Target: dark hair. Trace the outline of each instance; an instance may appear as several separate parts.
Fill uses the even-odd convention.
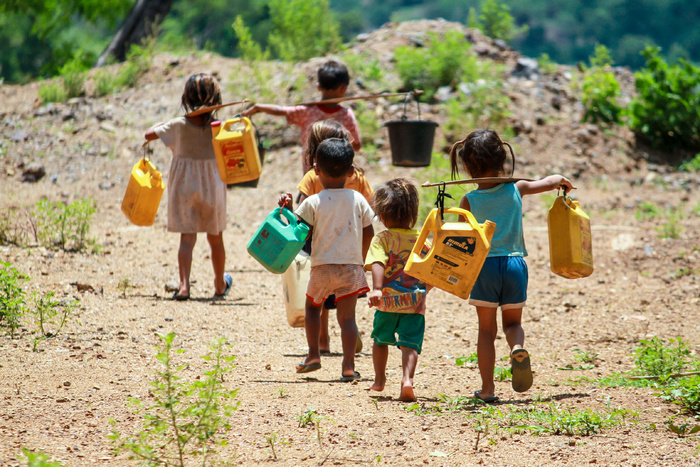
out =
[[[345,65],[337,60],[329,60],[320,66],[317,73],[318,77],[318,84],[321,89],[334,90],[344,85],[349,85],[349,74]]]
[[[325,140],[331,138],[338,138],[348,140],[350,139],[350,135],[343,125],[333,120],[322,120],[314,123],[311,128],[307,141],[307,146],[305,156],[308,166],[313,166],[315,160],[315,156],[318,145]]]
[[[419,200],[417,189],[410,181],[404,178],[397,178],[386,182],[374,192],[371,203],[373,209],[376,215],[394,224],[398,224],[402,228],[410,228],[414,226],[418,218]]]
[[[470,133],[465,139],[454,144],[450,151],[451,173],[453,180],[459,175],[459,159],[463,163],[469,175],[474,178],[480,177],[487,173],[495,171],[499,173],[503,171],[507,156],[504,146],[508,146],[514,159],[512,147],[507,143],[503,142],[499,136],[495,131],[488,129],[478,129]],[[461,144],[462,148],[458,149]]]
[[[321,142],[316,151],[316,167],[329,177],[336,178],[348,174],[352,167],[354,156],[354,151],[349,141],[339,138],[330,138]]]
[[[203,73],[191,75],[186,82],[181,101],[182,107],[188,112],[193,111],[201,107],[204,107],[222,104],[221,90],[218,81],[213,76]],[[207,113],[202,115],[206,117]]]

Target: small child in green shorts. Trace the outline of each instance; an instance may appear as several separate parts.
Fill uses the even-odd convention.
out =
[[[412,229],[417,220],[419,203],[417,189],[410,181],[401,178],[388,181],[374,192],[372,206],[376,214],[387,228],[373,237],[365,262],[365,269],[372,272],[372,290],[369,296],[369,307],[376,306],[372,335],[373,340],[373,360],[375,379],[369,389],[382,392],[386,383],[386,369],[389,345],[396,345],[401,349],[403,374],[399,401],[415,401],[413,382],[418,356],[421,352],[425,326],[426,296],[430,286],[406,274],[404,268],[419,235],[418,231]]]

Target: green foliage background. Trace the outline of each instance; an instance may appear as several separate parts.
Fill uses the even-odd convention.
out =
[[[700,28],[695,26],[700,18],[700,1],[688,0],[503,0],[515,20],[514,28],[527,27],[527,31],[512,37],[513,45],[525,55],[536,57],[546,53],[555,62],[572,64],[585,61],[593,53],[595,44],[606,45],[615,64],[641,69],[646,61],[640,53],[648,44],[661,47],[663,57],[669,60],[685,58],[692,62],[700,62]],[[90,64],[102,50],[135,0],[4,0],[0,5],[0,79],[10,82],[21,82],[35,77],[55,75],[65,63],[80,52],[85,63]],[[226,56],[239,56],[237,38],[231,25],[239,14],[255,39],[265,50],[272,27],[270,9],[275,0],[176,0],[161,29],[160,45],[174,50],[195,48],[214,51]],[[470,11],[478,17],[486,12],[493,0],[330,0],[330,7],[340,27],[339,34],[346,40],[361,32],[376,28],[387,22],[439,17],[466,24]]]

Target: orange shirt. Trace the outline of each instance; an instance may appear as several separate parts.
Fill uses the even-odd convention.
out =
[[[352,189],[362,194],[367,201],[370,202],[373,192],[373,190],[365,177],[359,170],[355,169],[353,175],[348,178],[345,183],[344,188]],[[303,177],[298,186],[299,191],[307,197],[318,193],[323,190],[320,180],[313,169],[311,169]]]

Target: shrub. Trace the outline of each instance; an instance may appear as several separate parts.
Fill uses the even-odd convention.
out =
[[[81,57],[77,56],[66,63],[60,70],[61,80],[68,99],[75,97],[83,96],[85,93],[85,86],[86,68],[82,61]]]
[[[21,289],[21,284],[29,280],[28,276],[18,272],[16,268],[11,267],[10,263],[6,263],[0,262],[0,324],[9,330],[10,336],[14,338],[15,331],[19,327],[21,319],[27,311],[25,299],[25,292]]]
[[[296,61],[305,60],[317,56],[321,56],[337,48],[341,43],[338,23],[333,17],[331,13],[328,0],[269,0],[270,19],[272,30],[269,36],[269,45],[279,58],[286,61]]]
[[[269,51],[263,51],[262,47],[254,39],[250,30],[244,23],[242,16],[238,15],[235,20],[232,26],[238,41],[238,49],[241,57],[245,60],[253,62],[263,60],[267,60],[269,57]]]
[[[700,150],[700,68],[680,58],[677,65],[669,65],[660,55],[660,49],[656,47],[647,47],[642,53],[646,60],[646,67],[635,74],[635,85],[638,95],[629,105],[627,113],[629,118],[628,125],[637,135],[654,147],[658,148]]]
[[[396,70],[402,80],[404,89],[424,89],[426,99],[431,100],[439,87],[449,85],[454,85],[459,81],[466,62],[475,59],[469,55],[472,46],[464,38],[463,34],[455,30],[446,32],[442,38],[436,34],[429,34],[426,47],[420,48],[409,46],[400,46],[395,49],[394,56],[396,63]]]
[[[95,94],[97,97],[109,95],[115,92],[118,88],[117,83],[117,77],[114,75],[104,70],[101,70],[96,73],[94,80],[95,84]]]
[[[237,395],[238,389],[230,390],[225,387],[224,378],[234,367],[232,363],[236,356],[225,355],[228,345],[223,338],[211,344],[209,354],[203,357],[210,369],[191,381],[184,381],[181,374],[189,366],[176,364],[172,358],[175,333],[157,336],[163,341],[156,358],[162,365],[162,369],[156,372],[156,378],[151,384],[148,403],[136,398],[131,399],[131,404],[143,421],[142,430],[132,436],[124,436],[115,429],[110,436],[118,450],[130,452],[132,458],[140,460],[150,465],[168,465],[184,467],[187,457],[197,458],[200,465],[211,465],[207,461],[214,452],[214,445],[225,445],[225,439],[218,439],[221,432],[230,428],[229,419],[238,406],[233,400]]]
[[[116,84],[118,88],[131,88],[135,87],[141,77],[147,72],[150,67],[151,58],[153,50],[153,42],[149,40],[142,45],[132,45],[128,53],[126,62],[122,65],[117,74]]]
[[[594,123],[610,124],[619,123],[622,108],[616,102],[620,95],[620,88],[614,73],[610,72],[612,63],[608,49],[602,45],[596,45],[594,54],[590,59],[590,67],[584,70],[582,89],[582,97],[584,108],[583,121]]]
[[[471,8],[468,20],[468,26],[474,28],[478,28],[486,35],[494,39],[500,39],[510,43],[512,40],[528,31],[528,26],[516,27],[514,19],[510,13],[510,7],[505,3],[495,0],[485,0],[481,6],[481,11],[477,19],[476,12]]]

